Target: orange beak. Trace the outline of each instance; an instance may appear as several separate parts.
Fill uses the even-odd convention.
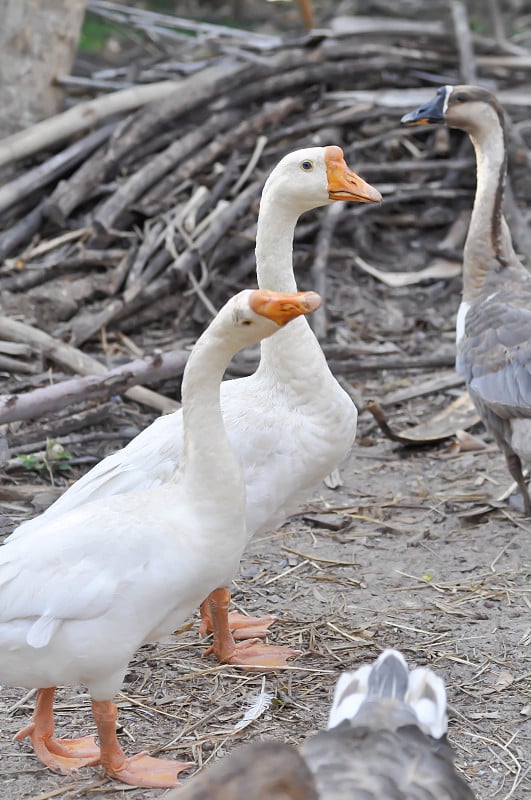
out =
[[[267,290],[255,290],[251,295],[249,303],[252,311],[273,321],[279,326],[283,326],[296,317],[313,312],[321,305],[321,296],[312,291],[304,292],[284,293],[274,292]]]
[[[328,192],[330,200],[347,200],[362,203],[383,201],[379,191],[366,182],[354,172],[349,169],[344,159],[343,151],[337,146],[326,146],[325,151],[325,160],[328,182]]]

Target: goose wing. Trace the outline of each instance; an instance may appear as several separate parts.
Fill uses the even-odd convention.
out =
[[[34,529],[43,527],[43,523],[59,517],[92,501],[111,496],[157,487],[167,482],[179,464],[182,450],[182,411],[178,411],[158,418],[123,448],[105,458],[77,481],[42,514],[19,525],[6,541],[12,541]]]
[[[467,313],[465,323],[465,333],[458,346],[456,367],[464,377],[473,396],[501,418],[531,418],[531,279],[526,276],[525,280],[509,280],[501,287],[494,288],[492,292],[485,291],[483,299],[473,304]]]
[[[150,527],[140,520],[143,511],[150,521],[157,509],[150,507],[151,499],[148,492],[129,498],[116,497],[104,504],[95,502],[50,521],[0,547],[0,625],[17,620],[33,624],[31,646],[41,647],[47,644],[61,623],[67,620],[88,620],[102,617],[110,610],[131,600],[152,610],[154,621],[164,612],[157,612],[156,603],[150,596],[154,586],[162,582],[160,563],[165,564],[165,557],[154,558],[164,543],[164,530],[160,536],[150,536]],[[128,513],[131,523],[125,528],[123,522]],[[130,615],[134,624],[135,612],[131,606]],[[170,582],[175,587],[175,575]]]

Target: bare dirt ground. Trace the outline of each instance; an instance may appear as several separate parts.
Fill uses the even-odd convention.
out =
[[[345,380],[360,409],[357,445],[341,471],[341,485],[334,490],[322,485],[301,512],[278,531],[252,543],[233,586],[234,604],[249,613],[278,615],[269,640],[300,649],[300,655],[287,670],[252,674],[202,658],[206,643],[198,638],[197,624],[155,646],[144,647],[134,658],[119,698],[120,739],[127,754],[144,750],[195,763],[184,779],[244,741],[271,737],[295,744],[325,725],[334,684],[340,672],[374,659],[386,647],[398,647],[412,665],[429,664],[447,683],[450,712],[450,740],[456,751],[457,763],[481,800],[523,800],[530,793],[531,713],[531,523],[506,505],[479,515],[474,513],[489,498],[498,496],[509,482],[502,456],[479,425],[471,431],[487,443],[486,449],[464,453],[447,443],[407,450],[385,438],[364,406],[369,397],[385,398],[441,374],[441,367],[426,370],[385,368],[350,372]],[[438,358],[452,354],[455,317],[460,295],[460,277],[393,290],[356,270],[344,253],[349,238],[373,248],[373,261],[397,270],[421,267],[442,237],[454,210],[450,201],[443,221],[425,217],[425,200],[410,203],[403,217],[378,208],[370,214],[371,227],[349,230],[360,218],[342,219],[336,233],[344,248],[332,254],[328,271],[329,345],[355,344],[362,356],[380,354],[391,342],[400,358]],[[165,792],[125,787],[102,777],[99,770],[86,768],[69,778],[52,774],[38,763],[26,743],[13,744],[12,737],[31,715],[33,701],[24,690],[3,686],[0,695],[0,787],[4,800],[159,798]],[[110,400],[88,434],[70,436],[66,444],[72,456],[67,476],[55,472],[51,488],[49,473],[20,468],[4,474],[6,484],[28,489],[28,499],[1,499],[2,534],[49,502],[63,487],[99,458],[121,446],[156,416],[122,397]],[[59,691],[56,712],[58,735],[77,736],[94,732],[89,699],[81,686]],[[398,430],[409,427],[445,408],[463,389],[451,388],[387,406],[387,417]],[[237,729],[252,698],[263,689],[274,697],[267,711],[242,729]],[[175,335],[172,319],[146,327],[147,341]],[[518,204],[525,209],[528,168],[522,166],[516,184]],[[178,394],[178,383],[169,381],[158,389],[170,396]],[[301,288],[312,284],[303,267],[298,274]],[[20,439],[27,423],[15,423],[11,431]],[[459,197],[459,208],[469,208],[473,194]],[[415,214],[425,222],[412,232]]]
[[[385,647],[399,647],[410,663],[432,665],[447,682],[450,710],[450,739],[457,752],[457,762],[481,798],[525,798],[529,783],[530,696],[529,647],[531,640],[530,525],[515,513],[501,509],[471,524],[457,516],[470,499],[507,482],[501,456],[494,450],[449,457],[447,448],[405,453],[375,435],[372,446],[356,448],[342,471],[344,486],[334,491],[322,488],[308,509],[344,526],[336,530],[307,522],[303,516],[294,518],[278,532],[252,544],[233,587],[235,604],[248,612],[279,615],[269,640],[298,648],[302,653],[288,670],[261,675],[219,666],[201,656],[205,644],[198,639],[197,626],[156,646],[143,647],[132,663],[119,699],[122,746],[128,751],[155,750],[182,760],[190,758],[199,767],[222,755],[241,742],[269,736],[295,744],[325,725],[335,680],[341,671],[372,659]],[[58,776],[39,766],[26,744],[14,745],[10,739],[32,712],[23,690],[2,688],[2,790],[4,798],[143,798],[164,796],[163,791],[127,789],[101,777],[96,769],[85,768],[71,778]],[[56,708],[58,731],[66,736],[94,732],[88,696],[80,688],[61,690]],[[235,730],[253,696],[263,688],[275,697],[268,711],[240,732]],[[361,433],[372,425],[365,414],[360,423]]]

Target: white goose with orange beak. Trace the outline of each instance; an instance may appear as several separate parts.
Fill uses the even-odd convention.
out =
[[[257,533],[273,530],[287,518],[329,472],[346,458],[354,441],[357,422],[357,408],[332,375],[320,346],[305,318],[300,318],[262,345],[259,369],[251,376],[221,384],[221,407],[230,442],[242,462],[246,487],[246,517],[248,541]],[[366,203],[380,203],[382,195],[348,168],[340,147],[332,146],[300,149],[285,156],[274,169],[265,184],[261,199],[256,242],[258,287],[281,292],[297,291],[292,258],[294,229],[300,214],[338,200]],[[181,410],[159,418],[121,450],[107,457],[76,482],[43,514],[22,524],[12,536],[17,537],[92,500],[166,484],[181,460],[183,444]],[[214,630],[213,653],[226,664],[282,666],[293,651],[256,642],[256,637],[264,637],[274,617],[253,618],[228,612],[230,593],[222,586],[202,604],[203,630]],[[213,487],[204,486],[205,502]],[[211,457],[206,449],[203,458]]]
[[[226,435],[220,405],[220,383],[230,359],[239,350],[279,331],[284,324],[319,307],[321,297],[313,292],[283,294],[259,290],[245,290],[227,302],[197,342],[185,368],[182,389],[183,450],[178,469],[162,485],[95,500],[58,517],[48,519],[0,547],[0,683],[39,689],[32,721],[15,736],[18,741],[28,737],[39,760],[53,770],[67,774],[85,765],[102,764],[106,774],[131,785],[150,787],[176,786],[178,774],[187,764],[151,757],[144,753],[127,758],[116,737],[117,710],[112,700],[121,685],[130,659],[141,644],[154,641],[180,626],[209,592],[233,579],[246,543],[245,488],[241,464]],[[99,736],[99,747],[93,738],[61,739],[54,737],[53,700],[56,685],[83,683],[87,687]]]

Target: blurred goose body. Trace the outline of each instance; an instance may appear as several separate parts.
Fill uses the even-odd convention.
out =
[[[531,465],[531,276],[514,252],[510,232],[502,212],[507,160],[506,136],[503,111],[494,95],[483,88],[465,85],[441,87],[433,100],[404,116],[401,121],[412,126],[432,122],[445,122],[449,127],[461,129],[469,135],[475,150],[477,163],[477,186],[470,224],[464,250],[462,301],[458,310],[456,327],[457,369],[464,377],[471,397],[485,425],[495,438],[506,459],[508,467],[522,494],[525,514],[531,515],[531,502],[522,467]]]
[[[329,719],[329,729],[306,740],[299,750],[313,774],[320,800],[364,800],[369,798],[398,797],[408,800],[474,800],[473,793],[454,768],[452,751],[446,741],[447,724],[446,693],[443,680],[428,668],[416,668],[410,672],[402,655],[398,651],[386,650],[373,664],[342,675],[337,683]]]
[[[452,751],[446,740],[447,720],[445,683],[429,668],[417,668],[410,672],[403,657],[398,651],[386,650],[374,663],[341,675],[336,686],[328,729],[308,738],[298,749],[277,742],[259,742],[237,750],[210,769],[193,778],[176,794],[170,793],[165,800],[206,800],[214,796],[219,800],[380,800],[474,800],[473,792],[454,767]]]
[[[221,401],[223,416],[231,444],[242,462],[246,487],[246,519],[248,540],[256,534],[274,529],[296,510],[302,499],[349,453],[356,433],[357,409],[330,371],[318,342],[306,321],[302,319],[280,332],[278,342],[263,343],[259,369],[249,377],[221,383]],[[257,277],[260,288],[284,292],[296,292],[292,255],[294,228],[301,213],[342,199],[357,202],[380,202],[380,194],[348,169],[339,146],[305,148],[286,155],[269,175],[262,194],[256,240]],[[31,529],[91,501],[166,484],[181,460],[183,443],[181,410],[157,419],[124,448],[102,460],[71,487],[39,517],[21,524],[11,538],[25,536]],[[220,661],[231,663],[281,665],[295,651],[259,645],[254,641],[235,644],[231,632],[238,638],[264,636],[274,617],[256,619],[233,613],[228,617],[229,589],[222,587],[202,605],[203,630],[214,630],[214,653]]]
[[[177,629],[209,592],[233,579],[246,542],[245,517],[245,490],[241,465],[226,436],[219,401],[219,386],[228,361],[238,350],[276,332],[287,322],[318,307],[321,298],[313,292],[285,294],[257,290],[242,292],[225,305],[195,345],[183,376],[183,457],[178,469],[163,486],[97,500],[53,519],[42,518],[41,524],[0,547],[0,682],[39,689],[33,721],[15,737],[20,740],[28,736],[39,759],[53,770],[68,773],[86,764],[103,764],[106,773],[126,783],[150,787],[175,786],[178,772],[188,765],[142,755],[126,758],[116,738],[116,708],[111,699],[121,686],[129,661],[137,648]],[[52,710],[55,687],[60,684],[85,684],[90,694],[101,746],[90,737],[71,740],[55,739]],[[205,498],[204,485],[211,487]]]

